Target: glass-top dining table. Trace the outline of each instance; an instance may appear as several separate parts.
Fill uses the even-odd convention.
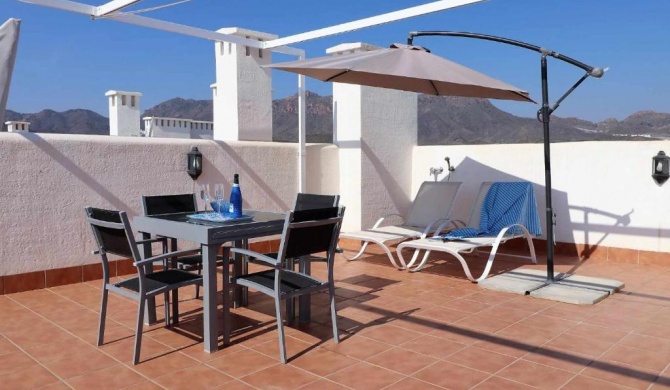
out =
[[[217,256],[223,244],[230,242],[236,247],[242,247],[249,239],[282,234],[285,214],[280,213],[250,210],[244,210],[243,214],[251,217],[251,219],[221,222],[213,222],[195,219],[188,216],[194,213],[182,213],[146,216],[136,216],[133,220],[133,226],[145,236],[156,235],[198,243],[202,246],[203,296],[203,324],[204,348],[206,352],[215,352],[218,348],[217,295]],[[224,317],[223,344],[228,345],[230,336],[230,323],[229,319],[230,299],[224,299]],[[229,259],[224,254],[223,265],[223,291],[229,291],[229,280],[228,275]],[[148,321],[155,321],[155,306],[148,313]],[[236,292],[236,299],[240,298]]]

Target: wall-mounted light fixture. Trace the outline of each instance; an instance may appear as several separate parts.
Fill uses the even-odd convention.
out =
[[[201,175],[202,171],[202,154],[195,145],[191,150],[191,151],[187,153],[187,173],[191,176],[194,181]]]
[[[659,151],[657,155],[652,158],[652,177],[659,186],[664,184],[670,177],[670,157],[666,156],[665,151]]]

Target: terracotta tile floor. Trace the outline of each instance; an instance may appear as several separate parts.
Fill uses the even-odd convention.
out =
[[[209,355],[203,351],[201,301],[193,298],[193,288],[180,290],[180,324],[168,330],[161,322],[145,328],[140,365],[131,365],[136,303],[116,295],[110,295],[105,345],[95,347],[100,293],[99,281],[0,296],[0,388],[101,389],[429,389],[642,389],[670,388],[670,267],[587,261],[578,263],[566,258],[558,259],[557,270],[618,279],[626,283],[625,290],[593,306],[576,306],[510,294],[487,291],[466,280],[457,261],[438,253],[421,273],[397,272],[378,251],[352,263],[338,257],[336,273],[341,344],[333,343],[326,294],[313,296],[312,323],[298,323],[286,328],[289,365],[279,364],[273,301],[251,292],[250,307],[233,310],[233,345]],[[522,261],[498,258],[494,273],[529,266]],[[322,263],[314,263],[315,275],[323,277],[326,269]],[[158,318],[163,316],[159,301]],[[472,257],[470,263],[483,260]]]

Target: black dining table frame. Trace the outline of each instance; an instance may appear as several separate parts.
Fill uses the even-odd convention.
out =
[[[202,245],[203,271],[203,326],[204,350],[211,353],[218,350],[217,294],[217,256],[223,244],[230,242],[237,247],[241,247],[248,239],[282,234],[285,214],[280,213],[250,210],[244,210],[244,214],[254,217],[251,221],[240,221],[225,223],[212,223],[190,219],[186,215],[191,213],[145,216],[136,216],[133,220],[133,226],[145,236],[156,235],[194,242]],[[230,304],[230,299],[223,299],[224,322],[223,345],[229,344],[230,332],[230,322],[229,318]],[[224,256],[223,273],[223,291],[229,291],[228,269],[229,262],[226,249]],[[145,317],[146,321],[155,322],[155,304],[150,304]],[[241,300],[241,289],[235,292],[235,301]]]

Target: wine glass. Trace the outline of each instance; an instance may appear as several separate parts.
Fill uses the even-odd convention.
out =
[[[205,185],[202,185],[200,189],[200,197],[204,203],[205,207],[205,212],[207,212],[208,205],[210,201],[210,197],[207,190]]]
[[[223,184],[217,184],[215,187],[215,201],[217,202],[218,206],[218,212],[222,217],[223,215],[223,210],[221,209],[221,205],[224,199],[223,190]]]

